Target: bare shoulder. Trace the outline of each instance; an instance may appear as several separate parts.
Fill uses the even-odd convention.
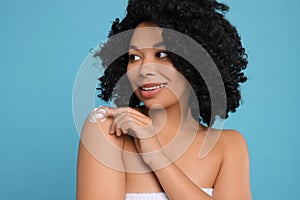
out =
[[[241,163],[239,162],[245,163],[247,166],[249,162],[249,158],[248,147],[246,141],[243,135],[239,131],[233,130],[223,130],[221,135],[220,138],[220,143],[222,144],[223,158],[223,162],[236,162]]]
[[[125,195],[125,177],[124,168],[121,155],[122,155],[122,139],[109,134],[109,129],[112,119],[109,118],[102,122],[101,121],[91,120],[88,115],[82,129],[78,153],[77,166],[77,199],[122,199]],[[117,193],[112,191],[120,191]]]
[[[243,135],[239,131],[235,130],[223,130],[220,138],[223,145],[225,149],[232,149],[247,148],[246,140],[245,139]]]
[[[81,136],[81,142],[92,141],[90,140],[101,142],[103,142],[103,140],[107,141],[113,145],[118,146],[116,147],[122,148],[123,146],[124,138],[122,137],[116,137],[115,135],[111,135],[109,134],[109,130],[113,120],[112,118],[107,118],[106,120],[102,121],[98,119],[93,116],[93,112],[91,112],[86,119],[82,129]]]
[[[243,135],[239,131],[230,129],[231,130],[225,130],[215,129],[211,128],[208,132],[208,128],[206,131],[206,136],[208,133],[208,137],[207,135],[206,138],[205,142],[210,145],[215,144],[214,149],[220,155],[226,151],[231,150],[237,150],[241,148],[246,148],[247,150],[247,146],[246,141]]]
[[[124,141],[124,137],[118,137],[109,134],[109,129],[112,122],[112,118],[108,118],[104,121],[99,121],[91,120],[89,115],[86,119],[81,132],[79,150],[79,157],[83,159],[80,160],[90,160],[93,165],[94,162],[99,162],[105,165],[110,168],[119,170],[123,170],[122,156]],[[87,161],[84,162],[87,163]]]
[[[231,199],[229,200],[238,199],[251,199],[250,183],[249,170],[249,158],[247,145],[244,136],[239,132],[235,130],[223,130],[219,141],[223,147],[223,155],[221,167],[218,175],[214,185],[214,195],[215,199]]]

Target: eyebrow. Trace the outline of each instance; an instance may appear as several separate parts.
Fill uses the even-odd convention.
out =
[[[155,44],[151,47],[155,48],[158,48],[162,46],[164,46],[164,42],[159,42]],[[138,50],[140,49],[138,47],[134,45],[130,45],[129,50],[131,49],[139,51]]]

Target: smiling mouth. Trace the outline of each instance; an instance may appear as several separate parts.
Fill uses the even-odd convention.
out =
[[[141,89],[145,91],[152,91],[163,87],[167,84],[163,83],[161,84],[146,84],[140,87],[140,89]]]
[[[156,97],[156,95],[162,91],[167,84],[165,83],[147,83],[149,84],[145,84],[139,87],[140,93],[144,98],[149,99]]]

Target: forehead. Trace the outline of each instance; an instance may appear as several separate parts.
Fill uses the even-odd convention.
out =
[[[141,25],[134,29],[132,37],[130,42],[130,46],[134,46],[138,48],[138,49],[149,48],[158,47],[158,44],[161,44],[163,41],[162,32],[163,32],[161,28],[156,26],[157,27],[149,26],[141,26]]]

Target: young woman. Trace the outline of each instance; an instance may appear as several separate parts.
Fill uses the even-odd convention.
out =
[[[223,12],[228,10],[227,6],[212,0],[130,0],[127,9],[127,14],[121,22],[118,18],[113,24],[108,40],[97,54],[107,67],[105,73],[101,78],[100,96],[104,101],[112,100],[117,107],[100,107],[95,109],[86,121],[82,130],[78,159],[77,199],[112,199],[116,200],[151,199],[161,200],[165,199],[238,200],[251,200],[249,178],[249,160],[246,142],[240,133],[234,130],[220,130],[212,128],[217,116],[222,119],[228,118],[228,112],[234,112],[239,105],[240,97],[239,84],[245,82],[246,78],[241,71],[246,68],[247,62],[245,52],[235,28],[224,17]],[[210,58],[206,58],[204,53],[196,48],[191,47],[192,42],[179,34],[183,34],[202,45],[215,64],[209,64]],[[199,69],[191,63],[202,63]],[[168,30],[178,31],[175,35]],[[183,52],[181,55],[173,52]],[[218,74],[221,78],[219,84]],[[216,83],[211,85],[211,80]],[[214,68],[218,69],[216,74]]]

